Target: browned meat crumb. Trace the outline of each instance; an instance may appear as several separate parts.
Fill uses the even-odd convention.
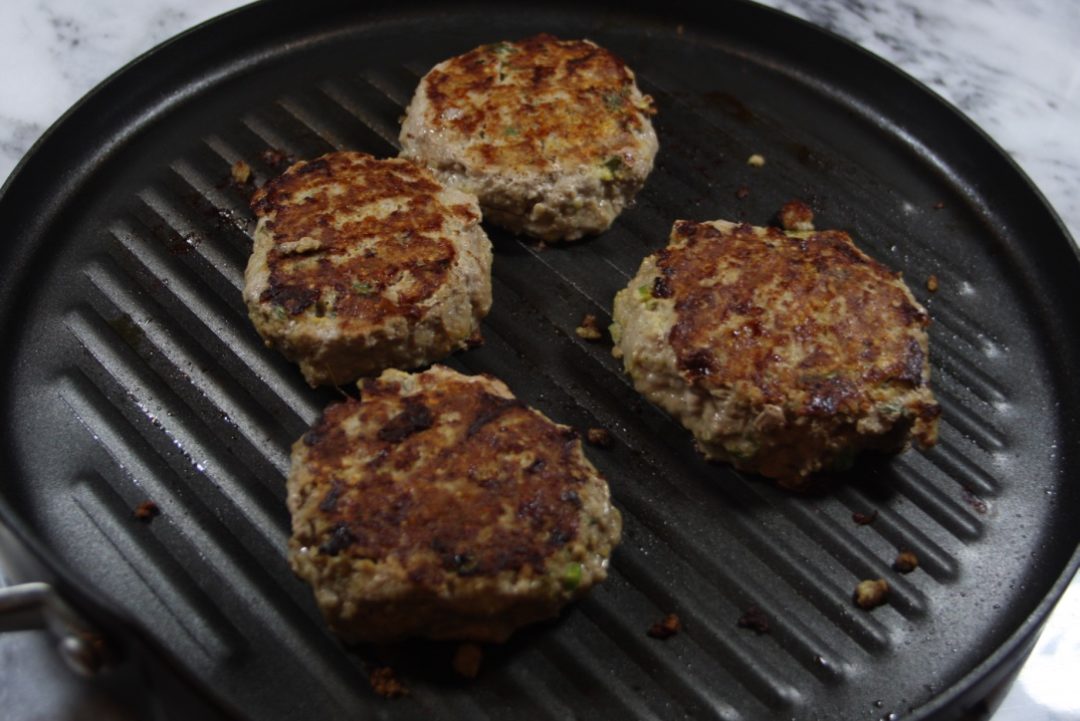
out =
[[[473,349],[481,347],[484,345],[484,340],[479,328],[477,328],[473,334],[465,341],[469,349]]]
[[[750,190],[747,186],[743,185],[738,188],[735,193],[736,198],[740,200],[747,198],[750,194]]]
[[[889,587],[887,582],[883,579],[877,579],[875,580],[864,580],[858,583],[854,593],[853,598],[856,605],[865,610],[870,610],[886,603],[889,592]]]
[[[377,694],[386,698],[399,698],[408,695],[409,691],[407,687],[398,680],[392,668],[384,666],[373,668],[369,675],[369,680],[373,689]]]
[[[747,164],[753,167],[760,167],[764,166],[766,161],[764,156],[760,154],[754,153],[747,158]]]
[[[133,515],[136,520],[147,523],[151,521],[160,514],[160,509],[156,503],[150,500],[146,500],[138,505],[133,512]]]
[[[586,314],[583,318],[580,324],[575,331],[578,336],[587,340],[599,340],[603,338],[603,334],[601,330],[596,316],[592,314]]]
[[[940,201],[938,201],[934,203],[932,207],[939,210],[944,208],[945,206],[944,202]]]
[[[983,514],[987,513],[988,509],[987,502],[977,496],[974,492],[966,488],[963,491],[963,498],[972,508],[976,513]]]
[[[914,552],[905,549],[900,551],[894,561],[892,566],[894,570],[904,574],[912,572],[918,567],[919,561],[917,556]]]
[[[860,512],[854,512],[852,515],[852,520],[859,525],[867,525],[873,522],[878,517],[878,511],[875,509],[872,513],[868,514]]]
[[[471,679],[476,677],[479,672],[483,658],[483,651],[479,645],[471,643],[464,643],[459,645],[455,653],[452,663],[454,671],[461,676]]]
[[[610,432],[602,428],[589,428],[586,435],[587,441],[592,445],[603,448],[608,448],[612,446],[613,442]]]
[[[682,628],[681,622],[677,614],[671,613],[666,616],[661,620],[653,624],[646,633],[649,637],[665,640],[677,634]]]
[[[281,150],[274,148],[270,148],[263,151],[260,156],[263,162],[276,170],[283,170],[295,162],[294,158]]]
[[[750,606],[743,615],[738,619],[737,624],[739,628],[747,628],[759,635],[770,633],[770,626],[768,618],[762,610],[756,606]]]
[[[231,177],[234,182],[239,185],[245,185],[252,181],[252,170],[249,164],[243,160],[239,160],[231,165]]]
[[[814,218],[813,210],[805,203],[798,199],[789,201],[783,205],[779,213],[781,224],[784,229],[790,231],[814,231],[814,226],[813,222]]]
[[[929,292],[936,292],[939,287],[939,283],[938,279],[936,275],[931,274],[927,280],[926,286]]]

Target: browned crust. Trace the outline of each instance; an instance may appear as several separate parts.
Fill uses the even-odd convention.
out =
[[[361,401],[351,400],[333,405],[302,440],[304,472],[312,478],[329,479],[318,509],[331,532],[317,553],[378,561],[397,558],[412,584],[429,588],[439,587],[451,574],[464,577],[494,576],[504,571],[541,576],[548,557],[578,537],[582,503],[576,491],[596,473],[583,459],[580,442],[571,428],[556,424],[512,397],[492,394],[482,383],[448,380],[402,399],[398,382],[364,381]]]
[[[416,320],[427,311],[422,302],[446,282],[457,251],[443,232],[448,212],[459,216],[464,224],[480,220],[468,205],[445,206],[436,196],[443,188],[427,170],[405,160],[380,160],[360,152],[338,152],[296,164],[258,190],[250,203],[257,217],[265,219],[275,245],[268,254],[269,280],[259,299],[291,317],[306,313],[334,316],[342,327],[375,325],[394,315]],[[400,207],[387,215],[349,215],[347,211],[373,204],[390,198]],[[408,271],[414,280],[393,301],[381,292]],[[377,250],[369,244],[362,253],[355,249],[371,238],[382,238]]]
[[[527,166],[542,169],[562,165],[595,164],[609,159],[613,151],[632,142],[632,135],[642,130],[655,110],[647,95],[636,104],[630,99],[635,77],[622,60],[609,51],[586,40],[561,40],[545,33],[515,42],[502,42],[481,46],[436,67],[424,78],[423,89],[429,101],[428,122],[431,126],[453,130],[470,139],[472,154],[483,164],[508,168]],[[542,151],[548,137],[561,139],[558,152]]]
[[[895,273],[860,251],[845,232],[831,230],[799,234],[739,225],[726,232],[706,223],[678,221],[672,231],[672,245],[658,253],[653,296],[674,298],[677,320],[669,335],[679,368],[689,383],[706,388],[737,388],[755,404],[777,404],[796,417],[825,418],[840,416],[855,418],[867,415],[879,400],[892,391],[925,387],[929,376],[924,330],[930,320]],[[915,425],[915,439],[923,445],[933,444],[934,421],[941,411],[936,403],[919,401],[913,411],[924,423]]]

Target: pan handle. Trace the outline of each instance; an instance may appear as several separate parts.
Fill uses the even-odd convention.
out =
[[[110,665],[111,657],[110,650],[103,635],[95,630],[63,600],[51,585],[41,582],[30,582],[0,588],[0,632],[30,630],[48,630],[57,640],[59,653],[69,668],[80,676],[89,677],[95,675]]]

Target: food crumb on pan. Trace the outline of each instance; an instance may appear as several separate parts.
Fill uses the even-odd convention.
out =
[[[231,165],[231,177],[234,182],[239,185],[245,185],[252,181],[252,170],[249,164],[243,160],[239,160]]]
[[[936,292],[939,287],[939,281],[936,275],[932,274],[928,277],[926,284],[927,290],[931,292]]]
[[[671,613],[651,626],[646,632],[648,636],[658,639],[665,640],[675,635],[682,630],[681,620],[677,614]]]
[[[737,626],[741,628],[746,628],[753,631],[758,635],[767,634],[771,630],[768,618],[764,612],[758,606],[754,605],[749,607],[743,615],[737,620]]]
[[[987,502],[976,495],[972,490],[965,488],[963,491],[963,498],[972,508],[977,513],[982,514],[986,514],[989,509]]]
[[[795,199],[787,202],[780,208],[779,215],[781,225],[786,231],[811,231],[815,229],[813,224],[814,214],[810,206],[800,200]]]
[[[586,314],[581,321],[579,326],[575,330],[576,335],[586,340],[600,340],[604,337],[595,314]]]
[[[740,185],[735,192],[736,199],[743,200],[750,196],[750,189],[746,185]]]
[[[853,598],[856,605],[865,610],[870,610],[886,603],[889,595],[889,584],[883,579],[877,579],[873,580],[866,580],[860,581],[855,590]]]
[[[465,340],[466,345],[468,349],[476,349],[484,346],[485,342],[481,332],[478,327],[471,336]]]
[[[892,565],[893,569],[901,573],[906,574],[912,572],[918,567],[919,563],[917,555],[912,551],[904,549],[899,552]]]
[[[134,509],[133,514],[135,519],[147,524],[160,514],[160,508],[153,500],[146,500],[141,503]]]
[[[281,171],[297,162],[294,157],[277,148],[269,148],[261,152],[260,157],[262,161],[276,171]]]
[[[393,668],[386,666],[380,666],[372,669],[369,675],[369,680],[373,689],[377,694],[386,698],[399,698],[408,695],[409,691],[407,687],[397,678]]]
[[[753,167],[760,167],[764,166],[766,161],[764,156],[757,153],[753,153],[747,160],[747,164]]]
[[[933,204],[933,209],[939,210],[944,208],[945,206],[944,202],[942,201],[938,201]]]
[[[856,511],[852,515],[852,520],[858,525],[868,525],[874,522],[878,515],[878,511],[875,509],[872,513],[868,514]]]
[[[476,678],[479,672],[483,658],[483,651],[479,645],[472,643],[462,643],[457,648],[452,661],[453,670],[460,676],[471,679]]]
[[[602,428],[589,428],[586,434],[586,438],[589,444],[603,448],[611,448],[613,441],[610,432]]]

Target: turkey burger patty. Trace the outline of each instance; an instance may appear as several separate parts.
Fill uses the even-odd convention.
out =
[[[843,466],[862,448],[899,451],[912,440],[925,449],[936,442],[939,408],[929,388],[927,315],[898,275],[857,249],[848,234],[838,231],[785,231],[720,221],[706,222],[676,221],[667,248],[646,258],[627,288],[617,294],[614,304],[614,354],[621,358],[638,391],[678,419],[693,433],[704,455],[778,480],[784,485],[797,488],[813,471]]]
[[[633,72],[617,57],[589,40],[562,40],[543,34],[520,41],[489,44],[442,62],[423,77],[408,108],[400,133],[402,156],[430,166],[445,183],[477,194],[486,220],[517,233],[523,233],[549,242],[575,239],[607,229],[642,186],[651,169],[659,145],[650,118],[655,112],[651,98],[638,90]]]
[[[416,375],[391,369],[361,385],[362,399],[331,405],[317,424],[294,445],[287,487],[293,529],[289,558],[296,573],[313,586],[318,604],[331,628],[347,641],[388,641],[412,637],[502,642],[519,626],[550,617],[605,578],[609,555],[620,537],[621,516],[611,505],[607,483],[585,457],[577,434],[518,401],[502,382],[488,376],[466,376],[439,365]]]
[[[479,338],[479,323],[491,305],[491,245],[480,224],[480,211],[475,196],[444,186],[426,169],[403,159],[378,159],[360,152],[338,152],[296,164],[257,191],[251,201],[257,219],[253,250],[245,274],[244,298],[251,318],[264,342],[298,363],[309,385],[346,383],[393,366],[412,368],[437,360]]]

